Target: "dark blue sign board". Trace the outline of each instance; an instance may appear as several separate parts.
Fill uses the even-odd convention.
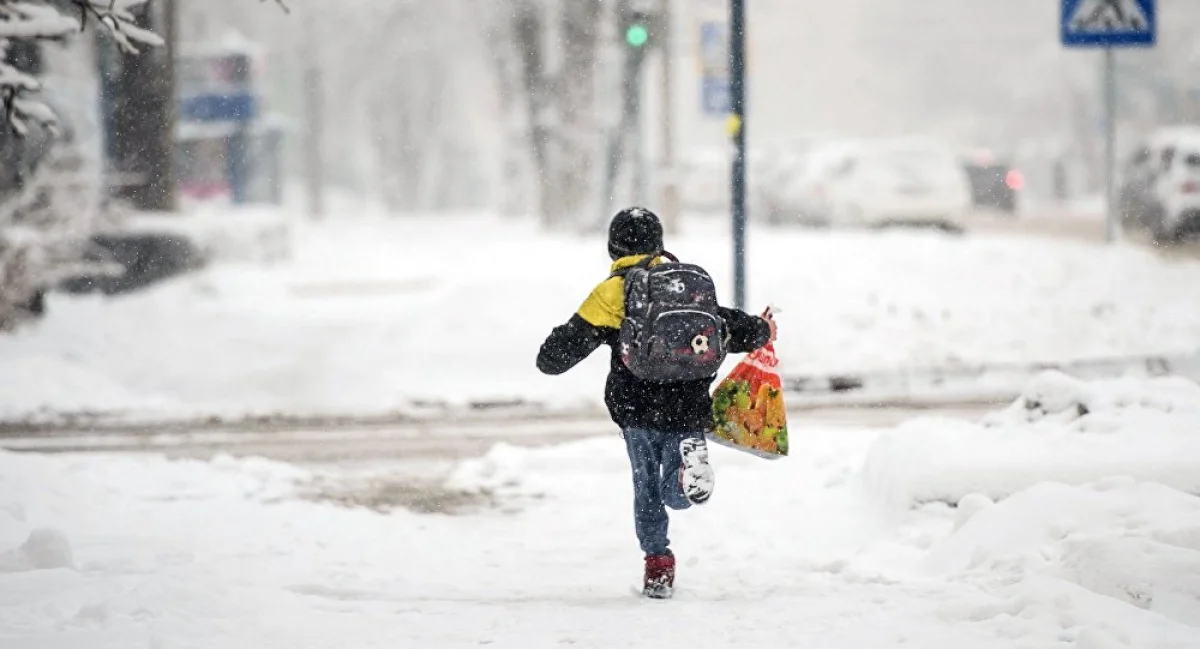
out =
[[[1060,29],[1062,45],[1069,47],[1151,47],[1155,44],[1157,31],[1156,0],[1061,0]]]
[[[181,118],[186,121],[205,122],[225,122],[244,123],[252,121],[255,117],[257,109],[256,98],[251,93],[231,93],[227,94],[201,94],[183,98],[181,105]]]
[[[721,21],[707,21],[700,24],[701,101],[701,112],[709,116],[727,116],[731,108],[729,69],[730,65],[729,54],[729,36],[728,23]]]
[[[704,76],[701,83],[702,101],[702,110],[704,114],[724,116],[730,112],[730,83],[727,77]]]

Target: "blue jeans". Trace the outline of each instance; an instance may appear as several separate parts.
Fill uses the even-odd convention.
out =
[[[689,508],[691,504],[684,494],[679,481],[679,471],[682,461],[679,445],[682,440],[703,435],[687,433],[670,433],[634,428],[624,429],[624,436],[633,474],[635,530],[642,550],[646,555],[658,555],[667,554],[669,545],[668,532],[669,520],[666,508],[681,510]]]

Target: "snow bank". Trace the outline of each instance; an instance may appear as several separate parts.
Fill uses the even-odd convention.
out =
[[[1068,543],[1105,538],[1117,539],[1137,535],[1165,543],[1176,543],[1200,553],[1200,499],[1159,484],[1123,478],[1112,478],[1079,486],[1045,482],[1023,490],[995,504],[978,511],[944,543],[931,552],[930,563],[942,572],[959,572],[971,570],[1030,570],[1061,561]]]
[[[401,628],[404,646],[455,647],[605,646],[824,647],[1191,649],[1200,645],[1196,606],[1200,521],[1199,500],[1162,484],[1120,477],[1076,485],[1040,482],[1017,490],[997,503],[980,492],[961,499],[957,510],[937,502],[913,509],[883,507],[855,476],[887,431],[816,427],[794,436],[792,457],[771,463],[720,446],[712,449],[718,484],[712,502],[672,516],[671,543],[679,559],[676,597],[665,625],[663,605],[639,600],[629,591],[641,580],[642,556],[634,538],[629,467],[617,434],[540,449],[499,445],[485,456],[459,463],[446,479],[449,487],[519,499],[521,506],[432,517],[394,508],[387,513],[298,499],[296,484],[318,472],[257,459],[218,458],[211,462],[105,455],[0,455],[0,548],[16,548],[40,528],[60,529],[70,540],[71,562],[79,568],[0,573],[0,628],[12,645],[99,649],[133,646],[394,647]],[[1049,404],[1034,423],[1023,410],[997,414],[1011,426],[1067,430],[1087,417],[1062,416],[1078,403],[1068,399]],[[369,469],[403,483],[403,465],[378,460]],[[330,480],[353,478],[350,467],[324,467],[319,475]],[[1101,384],[1081,386],[1080,396],[1113,394]]]
[[[1059,618],[1065,628],[1091,628],[1091,634],[1116,640],[1116,646],[1186,646],[1200,623],[1200,499],[1159,484],[1116,478],[1079,486],[1050,483],[1038,484],[974,514],[961,528],[931,550],[926,563],[935,573],[969,578],[987,584],[1008,601],[1014,613],[1029,609],[1022,617],[1036,616],[1038,610]],[[1095,606],[1092,595],[1101,597],[1102,606]]]
[[[0,573],[72,567],[73,563],[71,546],[67,538],[61,531],[51,528],[37,528],[32,531],[26,541],[15,549],[0,553]]]
[[[928,418],[911,421],[880,437],[868,456],[861,475],[868,488],[886,501],[902,506],[931,501],[958,502],[971,493],[997,500],[1043,481],[1080,484],[1112,476],[1124,476],[1163,483],[1184,492],[1200,494],[1200,386],[1181,378],[1125,379],[1084,383],[1057,372],[1046,372],[1033,381],[1014,404],[977,422]]]
[[[199,207],[183,215],[164,216],[141,214],[130,217],[125,225],[128,231],[141,232],[169,232],[185,236],[199,248],[202,258],[208,262],[277,262],[285,259],[291,254],[292,238],[292,218],[278,211],[257,207],[226,208],[218,211],[205,207]]]
[[[566,376],[544,377],[533,366],[537,350],[551,328],[567,319],[609,267],[601,236],[541,232],[529,221],[458,215],[423,218],[331,218],[321,224],[282,219],[286,232],[266,218],[238,222],[239,213],[205,215],[185,227],[224,233],[221,217],[229,216],[229,230],[253,244],[261,231],[288,239],[287,258],[271,265],[225,262],[121,298],[51,295],[45,320],[0,340],[0,419],[43,418],[58,413],[94,412],[126,418],[331,414],[406,412],[413,402],[526,401],[553,408],[600,407],[607,358],[601,351]],[[1200,339],[1199,263],[1168,262],[1133,247],[904,232],[875,233],[753,228],[750,240],[750,303],[754,310],[773,302],[782,309],[777,351],[789,374],[836,374],[999,362],[1053,361],[1155,353],[1191,353]],[[721,222],[688,218],[685,233],[669,242],[674,253],[709,267],[727,303],[732,279],[727,227]]]

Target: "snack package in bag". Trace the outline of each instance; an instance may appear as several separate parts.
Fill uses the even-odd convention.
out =
[[[767,459],[777,459],[788,455],[788,431],[781,379],[778,370],[779,362],[772,343],[746,356],[717,386],[713,393],[714,427],[707,437],[714,442]]]

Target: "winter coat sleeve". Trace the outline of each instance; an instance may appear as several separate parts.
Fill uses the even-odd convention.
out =
[[[562,374],[584,360],[620,328],[624,315],[623,292],[623,281],[619,278],[609,278],[600,284],[590,293],[573,316],[564,324],[554,328],[542,346],[537,359],[537,366],[541,372],[552,375]]]
[[[720,315],[725,322],[729,339],[728,346],[728,353],[749,353],[765,346],[770,338],[770,329],[768,323],[760,317],[748,314],[740,310],[720,307]]]
[[[542,345],[537,358],[537,368],[545,374],[556,375],[564,373],[585,359],[603,343],[608,333],[605,328],[591,324],[578,314],[574,314],[565,324],[555,327]]]

